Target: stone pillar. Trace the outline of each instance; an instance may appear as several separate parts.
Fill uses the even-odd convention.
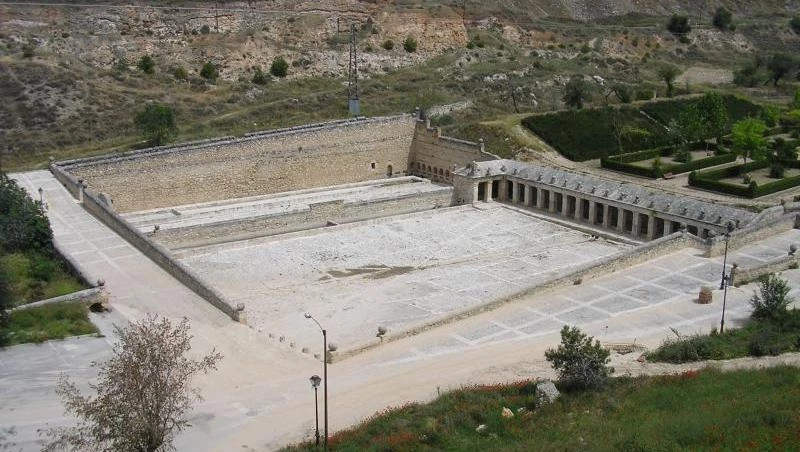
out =
[[[647,238],[648,240],[652,240],[654,238],[655,232],[656,221],[656,217],[652,215],[648,215],[648,223]]]
[[[507,181],[503,180],[498,180],[499,188],[498,192],[498,196],[500,201],[504,201],[508,200],[509,196],[508,191],[508,185]]]
[[[528,206],[535,206],[537,201],[532,199],[533,195],[533,187],[529,185],[524,185],[525,193],[526,191],[525,198],[525,205]]]
[[[513,186],[512,191],[512,203],[516,204],[519,203],[519,190],[520,184],[516,182],[512,182]]]
[[[549,199],[549,212],[554,213],[555,213],[556,209],[555,194],[555,192],[551,190],[550,192]]]
[[[603,205],[603,222],[602,226],[605,228],[609,228],[610,224],[610,207],[607,203]]]
[[[617,217],[617,225],[616,230],[621,233],[625,232],[624,231],[625,221],[625,211],[622,207],[617,207],[618,216]]]
[[[576,204],[575,217],[576,221],[583,221],[583,199],[576,195],[575,200],[576,200]]]
[[[589,204],[589,214],[588,223],[592,225],[594,225],[595,224],[596,214],[597,203],[594,201],[590,201]]]
[[[474,203],[479,201],[479,188],[480,182],[472,184],[472,198],[471,202]]]
[[[565,217],[569,217],[569,199],[570,197],[566,195],[562,195],[562,204],[561,215]]]
[[[638,212],[632,211],[632,229],[631,234],[634,238],[638,237],[639,233],[640,223],[640,216]]]
[[[544,208],[544,194],[545,190],[541,188],[537,189],[537,194],[536,207],[540,209]]]
[[[484,182],[486,185],[485,192],[486,198],[486,202],[491,202],[493,201],[492,194],[493,181],[489,180],[491,181]]]
[[[672,230],[672,221],[664,220],[664,236],[670,235],[673,231]]]

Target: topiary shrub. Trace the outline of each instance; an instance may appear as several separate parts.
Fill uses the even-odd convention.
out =
[[[585,334],[576,327],[564,326],[561,331],[561,344],[555,349],[548,349],[545,353],[546,359],[559,374],[559,380],[562,385],[568,388],[585,389],[603,387],[613,370],[608,364],[610,360],[610,352],[602,347],[599,341]]]
[[[270,73],[274,76],[283,78],[287,76],[288,72],[288,68],[289,66],[286,60],[282,56],[278,56],[273,59],[270,69]]]

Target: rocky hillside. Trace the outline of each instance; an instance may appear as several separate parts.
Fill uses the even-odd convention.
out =
[[[679,58],[708,49],[733,52],[745,58],[757,49],[799,51],[799,40],[787,25],[790,17],[800,12],[800,3],[774,0],[721,2],[626,0],[385,1],[303,0],[161,2],[116,1],[99,6],[73,6],[37,4],[0,4],[0,153],[7,155],[50,152],[66,147],[109,147],[108,141],[130,133],[130,111],[146,100],[172,101],[182,105],[184,119],[223,114],[248,102],[265,100],[265,89],[249,84],[257,67],[267,72],[274,57],[282,56],[290,63],[288,79],[346,79],[349,54],[348,38],[351,24],[356,32],[360,75],[364,79],[387,77],[400,68],[418,65],[445,54],[454,56],[446,63],[467,67],[476,63],[491,64],[500,57],[507,63],[531,57],[573,59],[588,46],[605,56],[630,62],[649,58],[659,52]],[[686,12],[695,26],[688,45],[677,44],[663,28],[667,17],[674,12]],[[720,3],[728,7],[741,25],[735,33],[720,33],[709,26],[711,14]],[[154,59],[157,76],[146,80],[135,75],[137,63],[146,54]],[[198,77],[204,63],[213,62],[220,75],[215,86]],[[409,36],[417,42],[416,52],[405,51],[403,43]],[[464,51],[477,45],[473,55]]]

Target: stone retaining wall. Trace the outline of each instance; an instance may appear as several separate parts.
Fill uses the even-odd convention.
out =
[[[414,118],[408,114],[394,117],[341,121],[305,127],[285,129],[233,139],[226,139],[165,148],[156,148],[118,155],[58,163],[77,179],[84,179],[96,193],[106,193],[112,198],[115,210],[125,212],[251,196],[385,178],[390,175],[406,174],[414,129]]]
[[[178,261],[174,260],[168,250],[140,233],[99,199],[97,195],[90,190],[85,190],[83,194],[83,207],[96,217],[183,284],[236,321],[246,323],[242,306],[236,307],[220,293],[209,284]]]
[[[449,206],[452,199],[452,188],[443,187],[438,191],[419,194],[407,195],[365,202],[344,202],[340,200],[313,204],[307,209],[295,212],[265,215],[241,220],[235,220],[174,229],[162,229],[157,232],[148,232],[147,236],[171,249],[187,248],[273,235],[323,227],[331,223],[338,224],[391,216]]]
[[[104,303],[107,299],[107,295],[103,289],[103,287],[95,287],[57,297],[24,304],[13,308],[12,311],[24,310],[46,305],[58,303],[79,302],[90,304],[97,302]]]

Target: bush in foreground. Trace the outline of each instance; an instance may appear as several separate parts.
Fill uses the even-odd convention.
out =
[[[786,316],[788,305],[792,303],[792,298],[788,296],[790,289],[787,281],[782,279],[774,274],[769,274],[759,278],[759,293],[754,293],[749,302],[753,308],[752,316],[757,319],[765,319],[778,321]]]
[[[607,365],[610,361],[610,352],[602,347],[600,342],[588,336],[576,327],[564,326],[561,331],[561,343],[557,349],[549,349],[544,353],[547,360],[559,374],[559,382],[566,387],[573,387],[581,389],[598,388],[605,384],[613,369]]]

